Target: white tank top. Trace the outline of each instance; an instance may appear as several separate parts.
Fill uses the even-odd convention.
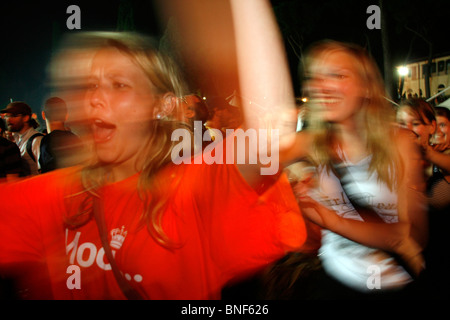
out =
[[[328,230],[322,230],[322,242],[319,254],[324,269],[328,274],[344,284],[356,290],[364,292],[380,289],[391,289],[403,287],[413,279],[396,261],[393,257],[381,250],[370,248],[350,240]],[[369,206],[387,223],[394,223],[398,221],[397,208],[397,194],[390,191],[386,184],[377,181],[376,173],[369,175],[368,168],[372,157],[368,157],[355,164],[351,163],[342,155],[344,160],[342,164],[346,167],[340,179],[347,181],[346,190],[351,199],[360,199],[364,205]],[[340,216],[348,219],[363,220],[354,209],[339,181],[332,171],[328,172],[321,167],[318,171],[319,187],[311,193],[311,197],[324,204],[337,212]]]

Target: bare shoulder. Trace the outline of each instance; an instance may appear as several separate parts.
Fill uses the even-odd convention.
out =
[[[400,157],[405,161],[414,160],[421,160],[423,157],[423,153],[419,144],[417,136],[413,131],[407,129],[401,128],[394,129],[393,141],[392,141],[399,152]]]
[[[403,128],[398,127],[393,129],[394,132],[393,137],[394,141],[393,141],[398,147],[403,148],[410,148],[414,146],[416,146],[413,148],[418,148],[417,137],[417,136],[413,131]]]

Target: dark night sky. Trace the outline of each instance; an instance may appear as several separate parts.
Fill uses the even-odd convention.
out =
[[[46,78],[45,69],[50,59],[52,50],[57,43],[53,43],[60,35],[71,31],[66,28],[66,21],[69,16],[65,9],[71,4],[77,4],[81,9],[81,30],[116,30],[117,19],[120,0],[100,1],[49,1],[45,2],[17,0],[13,1],[0,1],[1,62],[0,67],[0,105],[5,106],[11,98],[28,102],[37,114],[46,93]],[[312,42],[326,38],[330,38],[355,42],[368,46],[382,67],[381,40],[381,30],[367,30],[366,21],[369,16],[365,11],[369,4],[378,4],[378,1],[336,0],[321,1],[313,0],[273,0],[283,35],[290,35],[297,43],[301,43],[303,49]],[[448,38],[448,12],[444,6],[445,0],[397,0],[387,1],[388,13],[388,29],[393,65],[403,61],[407,58],[425,57],[428,51],[428,46],[424,41],[405,29],[405,24],[416,30],[420,30],[433,45],[434,53],[450,52],[450,42]],[[151,0],[130,0],[134,7],[134,22],[136,30],[155,35],[159,35],[158,25],[154,13],[154,8]],[[298,59],[291,46],[287,45],[294,78]]]
[[[17,0],[18,1],[1,1],[0,6],[1,58],[0,69],[0,103],[2,107],[9,103],[9,99],[24,101],[30,104],[34,112],[40,113],[41,104],[45,98],[46,92],[46,68],[50,60],[52,52],[58,45],[58,40],[66,33],[78,31],[68,30],[66,26],[66,20],[71,15],[66,13],[67,7],[72,4],[78,5],[81,10],[81,31],[100,30],[115,30],[117,26],[118,11],[120,0],[98,1],[46,1],[42,2]],[[134,12],[136,29],[143,32],[156,35],[159,31],[155,19],[152,15],[154,10],[151,1],[142,1],[136,0],[132,2],[136,5]]]

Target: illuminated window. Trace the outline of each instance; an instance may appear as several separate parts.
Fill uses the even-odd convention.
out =
[[[426,75],[428,70],[428,64],[426,63],[422,65],[422,77],[423,79]],[[436,73],[436,63],[432,63],[431,66],[431,73],[430,75],[434,73]]]
[[[425,77],[428,72],[428,66],[427,64],[423,64],[422,67],[422,78],[426,78]]]
[[[413,80],[417,80],[417,69],[415,66],[410,68],[411,72],[412,81]]]
[[[438,62],[438,73],[444,72],[445,68],[445,62],[446,61],[442,60]]]

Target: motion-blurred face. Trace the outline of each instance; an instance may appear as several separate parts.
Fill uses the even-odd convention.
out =
[[[13,132],[17,132],[22,133],[25,127],[25,122],[29,120],[25,118],[24,120],[25,116],[18,114],[17,115],[13,114],[6,114],[5,117],[8,131]]]
[[[151,134],[149,122],[155,118],[154,107],[158,100],[154,93],[154,87],[141,68],[136,65],[130,57],[116,49],[110,48],[100,50],[93,59],[86,99],[88,116],[91,121],[92,133],[98,158],[103,163],[126,166],[130,168],[136,167],[143,146]],[[138,171],[143,168],[136,168]]]
[[[450,122],[446,117],[437,115],[439,116],[436,116],[436,121],[437,127],[435,135],[435,142],[438,144],[444,144],[448,145],[450,143],[448,131],[449,130]]]
[[[400,106],[397,112],[397,122],[401,127],[406,128],[414,132],[418,137],[421,141],[428,142],[430,138],[434,133],[435,129],[434,125],[425,119],[424,119],[414,112],[410,107],[406,106]]]
[[[342,123],[355,120],[355,116],[361,108],[363,100],[367,91],[364,82],[361,78],[357,69],[358,61],[351,55],[343,51],[333,51],[320,54],[313,59],[307,74],[306,88],[313,106],[317,109],[322,120],[327,122]]]

